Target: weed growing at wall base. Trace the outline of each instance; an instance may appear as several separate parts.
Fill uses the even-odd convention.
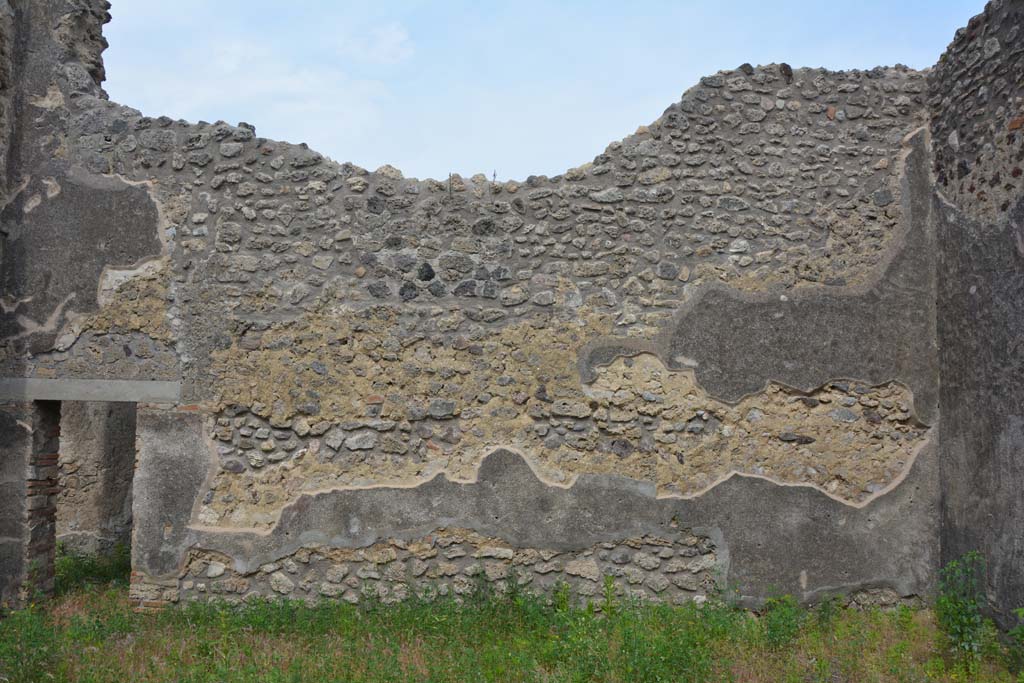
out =
[[[986,565],[984,557],[976,551],[972,551],[949,563],[940,571],[939,594],[936,604],[936,612],[940,626],[948,636],[953,655],[969,671],[974,672],[985,647],[993,647],[996,638],[994,625],[983,616],[986,606],[985,586],[986,574]]]
[[[1017,608],[1015,613],[1019,621],[1019,623],[1009,631],[1008,635],[1010,640],[1009,650],[1011,662],[1011,667],[1015,670],[1020,671],[1020,682],[1024,683],[1024,608]]]
[[[55,594],[61,595],[80,588],[84,584],[102,584],[115,583],[121,585],[127,585],[130,577],[131,567],[130,549],[125,544],[118,544],[112,548],[110,552],[100,555],[85,555],[66,552],[59,544],[55,564]]]
[[[766,603],[761,622],[765,644],[769,649],[778,650],[790,644],[798,635],[806,613],[792,596],[787,595],[781,597],[771,598]]]
[[[689,682],[866,681],[967,681],[1012,683],[1016,680],[997,655],[982,648],[970,673],[948,654],[950,644],[931,612],[902,608],[892,611],[846,609],[833,602],[809,612],[789,596],[776,597],[759,616],[717,600],[679,606],[636,604],[608,591],[595,602],[580,606],[565,589],[549,601],[518,590],[506,595],[480,594],[459,604],[451,599],[354,606],[344,602],[256,601],[240,605],[193,603],[146,615],[133,612],[120,582],[105,584],[88,581],[47,604],[12,613],[0,622],[0,680],[5,683],[47,681],[171,681],[232,683],[314,681],[388,682],[399,681]]]

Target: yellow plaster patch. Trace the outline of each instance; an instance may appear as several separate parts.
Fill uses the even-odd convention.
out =
[[[911,391],[896,383],[875,387],[835,382],[807,395],[776,384],[734,405],[715,400],[696,383],[692,370],[670,371],[652,354],[620,359],[599,369],[592,385],[581,385],[576,363],[578,350],[588,341],[612,332],[613,318],[582,309],[578,321],[560,322],[546,318],[515,323],[471,339],[403,338],[397,308],[381,307],[318,313],[243,335],[230,349],[214,352],[212,370],[218,390],[217,410],[240,404],[252,413],[222,418],[211,428],[215,439],[238,444],[238,429],[294,430],[299,445],[279,463],[259,459],[278,448],[273,437],[254,441],[242,457],[256,452],[259,466],[236,474],[222,471],[210,480],[214,499],[199,512],[204,526],[267,527],[275,522],[282,507],[304,493],[342,488],[415,486],[442,472],[454,480],[473,481],[483,457],[499,447],[521,452],[543,481],[564,486],[583,473],[615,474],[653,483],[661,496],[695,496],[734,472],[766,477],[780,483],[809,484],[851,504],[863,502],[903,475],[928,429],[913,419]],[[373,432],[374,447],[355,450],[328,447],[325,435],[348,422],[347,435]],[[454,416],[438,419],[411,417],[410,408],[427,409],[434,400],[452,401]],[[315,401],[317,414],[303,415],[303,406]]]

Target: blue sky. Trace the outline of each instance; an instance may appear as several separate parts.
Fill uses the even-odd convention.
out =
[[[372,170],[388,162],[410,176],[444,178],[450,172],[522,179],[531,174],[553,175],[590,160],[611,142],[652,121],[702,76],[743,63],[787,62],[794,67],[862,68],[899,63],[922,69],[934,64],[959,27],[983,8],[983,0],[866,0],[850,4],[825,0],[631,1],[495,2],[477,1],[177,0],[113,0],[113,20],[106,28],[107,91],[113,99],[149,114],[196,120],[253,123],[261,136],[307,144],[338,161],[351,161]]]

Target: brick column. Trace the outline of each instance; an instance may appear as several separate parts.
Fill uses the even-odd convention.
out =
[[[34,423],[33,444],[26,475],[27,517],[28,532],[25,553],[27,568],[27,583],[23,585],[23,599],[31,599],[33,591],[50,596],[54,587],[54,569],[56,546],[56,508],[59,489],[57,480],[58,472],[60,425],[60,401],[38,401],[33,404]]]
[[[57,482],[60,406],[58,401],[0,403],[0,607],[17,607],[39,595],[52,594],[54,582]]]

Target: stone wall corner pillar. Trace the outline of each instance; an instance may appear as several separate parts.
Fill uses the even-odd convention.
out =
[[[139,403],[136,424],[136,464],[132,498],[132,568],[130,598],[141,608],[156,608],[178,599],[178,579],[186,560],[190,541],[189,524],[210,466],[210,450],[204,435],[204,414],[189,407]]]
[[[54,587],[54,565],[56,545],[56,511],[59,438],[60,403],[52,401],[0,402],[0,608],[13,608],[23,605],[37,597],[51,594]]]

